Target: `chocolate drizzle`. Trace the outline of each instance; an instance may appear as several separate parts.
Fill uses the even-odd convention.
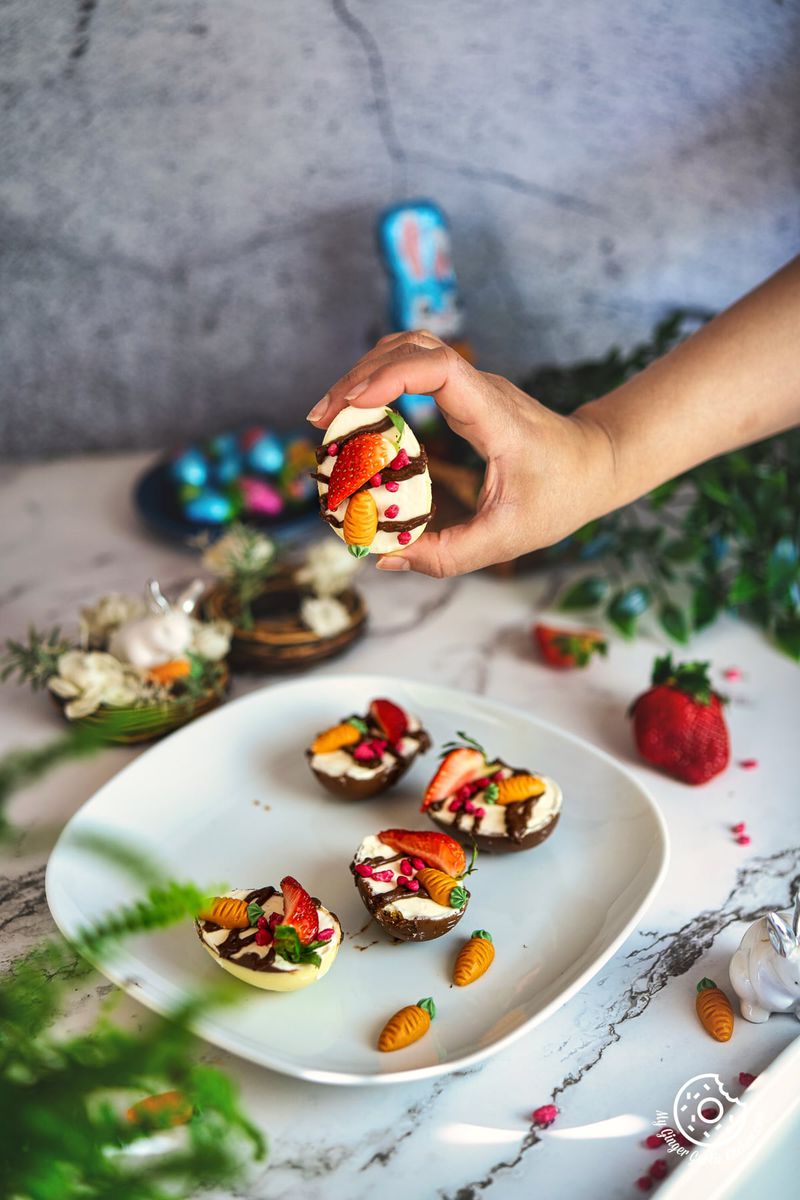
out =
[[[433,505],[428,512],[417,517],[402,521],[379,521],[376,530],[386,532],[407,532],[422,524],[426,524],[431,520],[434,510]],[[321,513],[322,519],[335,528],[341,528],[344,524],[343,520],[338,518],[332,513],[322,509]]]
[[[526,836],[527,829],[537,804],[543,797],[538,796],[502,806],[504,810],[507,838],[520,844]],[[482,817],[476,816],[462,809],[455,814],[452,826],[459,831],[477,835],[481,832]],[[513,768],[497,759],[501,767],[511,770],[511,777],[530,774],[530,770],[523,768]],[[452,800],[452,795],[430,805],[431,813],[437,813]],[[481,807],[480,792],[472,800],[477,807]],[[495,833],[493,837],[504,836]]]
[[[227,937],[219,944],[215,946],[208,943],[202,937],[203,932],[212,933],[222,928],[211,921],[202,920],[197,922],[197,930],[202,942],[221,958],[234,961],[238,965],[253,970],[267,972],[280,970],[274,966],[275,956],[274,946],[270,946],[266,955],[261,955],[254,952],[242,954],[234,958],[237,952],[249,945],[256,932],[251,926],[247,929],[235,929],[228,931]],[[273,886],[266,886],[248,893],[244,899],[247,904],[255,902],[263,907],[279,893]]]

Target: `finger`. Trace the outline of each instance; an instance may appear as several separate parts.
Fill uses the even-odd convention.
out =
[[[444,348],[444,344],[427,330],[386,335],[343,376],[309,412],[307,420],[318,427],[326,427],[342,408],[346,406],[360,384],[392,354],[404,355],[414,353],[421,348],[432,349]]]
[[[500,536],[500,514],[479,515],[468,523],[446,529],[438,533],[426,532],[415,542],[402,550],[379,558],[376,565],[381,570],[411,570],[438,578],[450,577],[465,574],[498,562],[506,561],[514,555],[507,547],[505,537]]]

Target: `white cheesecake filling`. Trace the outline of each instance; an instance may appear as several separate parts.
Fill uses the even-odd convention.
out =
[[[529,820],[526,824],[523,836],[539,831],[559,813],[562,805],[562,790],[554,780],[542,775],[536,775],[547,784],[544,793],[535,800]],[[485,800],[485,794],[482,790],[472,797],[473,805],[484,809],[484,814],[478,823],[478,831],[481,835],[503,837],[508,836],[506,815],[508,806],[490,803]],[[448,797],[441,808],[435,811],[437,823],[454,825],[457,820],[459,830],[469,832],[475,827],[477,819],[474,813],[466,813],[463,807],[453,812],[449,807],[452,797]],[[504,769],[504,777],[510,777],[512,771]]]
[[[382,911],[386,913],[394,913],[407,919],[424,918],[439,920],[452,918],[454,909],[440,905],[427,896],[412,892],[408,893],[383,907]],[[377,835],[370,835],[363,840],[354,857],[354,861],[358,863],[378,857],[389,859],[395,858],[398,852],[381,841]],[[396,879],[400,872],[401,859],[384,869],[391,869],[396,877],[391,881],[383,881],[368,877],[361,877],[361,882],[370,894],[377,895],[392,891],[397,887]],[[412,868],[411,874],[404,877],[413,879],[418,872]],[[383,869],[380,864],[373,868],[378,871]]]
[[[344,750],[331,751],[327,753],[313,755],[309,763],[313,770],[332,777],[341,777],[346,776],[358,780],[372,779],[381,772],[395,765],[397,757],[388,746],[379,761],[367,764],[359,762]],[[418,751],[418,743],[415,739],[404,736],[398,743],[398,751],[401,758],[408,759]],[[418,719],[408,714],[407,732],[413,733],[418,731],[421,727]]]
[[[333,928],[334,933],[330,940],[315,951],[321,958],[321,965],[317,970],[322,971],[326,958],[335,955],[342,937],[341,927],[331,912],[320,905],[317,909],[319,929]],[[265,958],[272,948],[272,943],[260,946],[253,941],[257,929],[253,928],[239,931],[240,940],[247,939],[248,944],[230,957],[220,961],[235,962],[246,954],[254,954],[261,959]],[[216,953],[217,947],[226,940],[231,931],[223,928],[207,931],[202,924],[200,930],[201,940]],[[273,913],[283,913],[283,899],[279,892],[263,905],[264,915],[268,918]],[[294,972],[306,965],[293,963],[276,954],[271,968],[279,971]],[[239,889],[225,892],[224,896],[244,900],[253,889]]]
[[[388,491],[384,485],[369,489],[377,505],[379,520],[410,521],[431,512],[432,490],[428,467],[423,472],[400,482],[397,491]],[[386,414],[386,408],[362,409],[347,407],[336,416],[323,437],[323,446],[336,441],[362,427],[378,423]],[[397,448],[397,453],[403,448],[411,459],[420,454],[420,446],[414,433],[406,421],[399,442],[393,426],[382,435]],[[397,533],[378,530],[370,546],[370,553],[381,554],[403,549]],[[328,478],[337,459],[328,456],[316,467],[319,474]],[[344,500],[332,513],[339,521],[343,521],[348,501]],[[424,532],[425,524],[420,524],[409,531],[411,544]],[[387,518],[384,511],[391,505],[398,505],[397,516]],[[327,483],[318,480],[318,490],[321,498],[327,495]],[[339,537],[344,540],[343,529],[339,526],[332,526]]]

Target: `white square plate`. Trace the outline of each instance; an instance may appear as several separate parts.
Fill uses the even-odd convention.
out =
[[[68,938],[117,904],[134,898],[138,888],[117,867],[87,854],[77,839],[89,831],[112,835],[152,855],[177,879],[250,888],[273,883],[290,873],[339,916],[346,934],[336,962],[322,982],[294,994],[267,993],[230,980],[241,999],[202,1015],[195,1027],[205,1039],[264,1066],[299,1078],[337,1084],[393,1083],[459,1070],[496,1052],[548,1017],[596,973],[636,926],[664,876],[668,857],[668,835],[658,807],[638,781],[606,753],[519,710],[443,687],[388,676],[319,676],[264,688],[206,715],[149,749],[102,788],[68,823],[47,865],[47,897],[54,919]],[[346,802],[324,791],[310,772],[303,751],[316,733],[351,712],[364,712],[374,696],[388,696],[421,718],[437,746],[464,729],[493,755],[554,777],[564,789],[561,823],[549,840],[527,852],[479,859],[468,911],[455,931],[432,942],[395,944],[370,922],[348,871],[353,852],[366,834],[390,827],[435,828],[418,810],[422,790],[437,764],[436,750],[423,756],[395,789],[370,801]],[[202,949],[191,926],[132,939],[97,965],[106,975],[158,1012],[170,1009],[207,982],[229,980]],[[400,1052],[381,1054],[374,1048],[380,1027],[396,1009],[432,994],[439,1012],[426,1038]],[[493,934],[497,956],[488,974],[465,990],[451,987],[452,963],[464,936],[480,926]]]

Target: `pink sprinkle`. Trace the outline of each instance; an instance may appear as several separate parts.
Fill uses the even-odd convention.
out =
[[[485,815],[485,809],[480,806],[474,808],[474,816],[477,818],[483,818]]]
[[[373,738],[370,743],[376,756],[381,756],[385,751],[388,744],[385,739]]]
[[[385,510],[385,517],[389,519],[393,519],[398,515],[399,511],[399,506],[396,504],[390,504]]]
[[[490,780],[488,777],[481,777],[475,781],[473,786],[475,787],[476,791],[481,791],[488,787]]]
[[[649,1191],[653,1185],[653,1180],[648,1176],[642,1176],[636,1180],[636,1186],[643,1191]]]
[[[398,542],[403,545],[410,543],[411,539],[411,531],[403,531],[398,534]]]
[[[742,768],[748,770],[755,769],[758,765],[758,760],[754,758],[750,758],[741,760],[738,765]]]
[[[541,1128],[545,1128],[553,1123],[558,1115],[558,1110],[556,1106],[552,1104],[546,1104],[535,1109],[532,1114],[531,1120],[534,1125]]]
[[[644,1147],[651,1149],[660,1149],[662,1145],[662,1138],[657,1134],[652,1134],[644,1139]]]
[[[740,1072],[738,1077],[739,1083],[742,1087],[747,1088],[753,1083],[757,1076],[747,1072]]]
[[[397,885],[400,886],[407,887],[410,881],[407,877],[403,875],[399,875],[397,879]]]
[[[353,756],[356,761],[363,762],[371,762],[376,756],[371,742],[364,742],[356,746],[353,752]]]
[[[465,801],[469,799],[471,795],[471,791],[469,785],[465,784],[458,789],[455,796],[462,801]]]
[[[409,859],[404,858],[401,863],[401,871],[404,876],[411,876],[413,868],[411,863]]]
[[[751,839],[749,835],[745,834],[740,834],[736,839],[737,844],[742,846],[746,846],[751,843]]]
[[[420,886],[418,880],[414,879],[409,879],[406,883],[406,887],[409,891],[413,892],[417,892]]]
[[[377,473],[371,477],[370,482],[370,487],[376,487],[380,486],[382,482],[382,478],[380,473]]]
[[[400,486],[398,482],[393,480],[391,480],[386,482],[385,487],[388,492],[394,493],[398,491]]]
[[[414,870],[420,870],[424,869],[426,864],[421,858],[417,857],[412,857],[411,862]]]
[[[503,770],[499,770],[492,774],[490,778],[491,782],[501,782],[504,778]]]
[[[317,939],[318,940],[326,942],[330,940],[333,936],[334,932],[333,928],[326,928],[318,932]]]
[[[456,797],[449,802],[448,806],[448,810],[452,812],[457,812],[464,806],[464,801]]]
[[[355,871],[360,877],[368,878],[373,876],[373,867],[367,863],[360,863],[355,865]]]
[[[338,454],[339,450],[338,444],[335,442],[333,442],[328,445],[327,450],[328,456],[334,457]]]
[[[262,915],[257,918],[257,928],[262,929],[267,928],[267,921],[266,916]]]
[[[391,870],[383,870],[379,871],[373,872],[372,878],[382,882],[392,882],[394,875]]]
[[[272,939],[270,931],[264,928],[259,928],[256,932],[254,940],[257,946],[264,946],[269,944]]]
[[[475,806],[472,800],[471,799],[464,801],[464,808],[466,812],[470,814],[474,814],[475,810]]]
[[[740,834],[744,832],[746,827],[744,822],[739,822],[731,827],[731,831],[735,834]]]
[[[653,1179],[658,1180],[663,1180],[666,1176],[668,1172],[668,1164],[666,1159],[658,1159],[653,1162],[650,1167],[650,1174]]]
[[[405,449],[401,449],[390,464],[390,468],[394,470],[407,466],[410,460]]]
[[[734,682],[740,681],[743,677],[743,673],[739,667],[730,667],[723,672],[724,678],[729,681]]]
[[[278,912],[273,912],[268,919],[269,929],[274,930],[283,920],[283,914]]]

